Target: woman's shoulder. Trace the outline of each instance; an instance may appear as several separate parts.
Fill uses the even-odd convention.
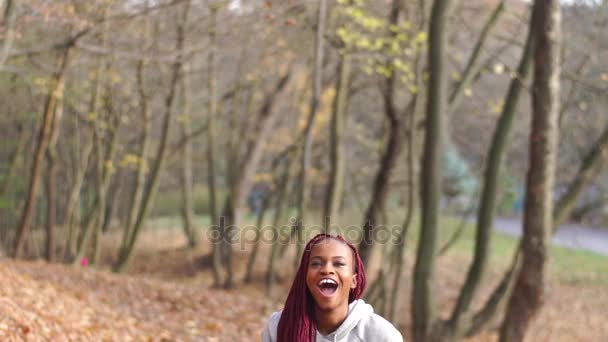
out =
[[[282,311],[278,311],[271,314],[267,321],[266,325],[262,334],[262,342],[272,342],[276,341],[277,335],[277,331]]]
[[[276,311],[271,314],[268,319],[268,324],[271,324],[275,326],[275,329],[278,325],[279,321],[281,317],[282,311]]]
[[[372,313],[360,321],[358,327],[363,338],[363,340],[368,341],[398,342],[402,342],[403,338],[400,332],[387,320],[381,316],[375,313]]]

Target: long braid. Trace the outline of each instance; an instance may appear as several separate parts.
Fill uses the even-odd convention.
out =
[[[304,250],[298,270],[285,303],[277,329],[277,342],[314,342],[316,338],[316,326],[313,315],[314,305],[314,301],[310,292],[306,284],[306,277],[311,251],[313,247],[321,241],[327,239],[335,239],[344,243],[353,251],[353,260],[356,266],[355,271],[357,274],[357,284],[356,288],[350,290],[349,297],[349,304],[360,298],[366,287],[366,277],[364,267],[357,250],[353,245],[340,236],[333,236],[329,234],[322,233],[317,235],[309,241]]]

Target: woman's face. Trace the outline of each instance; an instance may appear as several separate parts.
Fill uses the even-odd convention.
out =
[[[306,278],[306,284],[315,301],[317,308],[324,311],[330,311],[343,306],[348,306],[349,291],[357,286],[356,274],[354,270],[353,252],[347,245],[336,239],[329,238],[321,241],[312,247]]]

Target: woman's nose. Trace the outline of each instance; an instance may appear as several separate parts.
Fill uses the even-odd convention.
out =
[[[333,274],[334,272],[334,270],[330,263],[326,263],[321,269],[322,274]]]

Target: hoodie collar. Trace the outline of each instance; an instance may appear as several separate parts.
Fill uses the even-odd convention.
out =
[[[322,336],[322,340],[339,341],[346,337],[357,325],[361,319],[370,315],[373,313],[373,307],[365,302],[361,299],[358,299],[349,304],[349,309],[348,314],[344,322],[339,326],[337,330],[330,334],[325,336],[323,336],[317,331],[318,336]]]

